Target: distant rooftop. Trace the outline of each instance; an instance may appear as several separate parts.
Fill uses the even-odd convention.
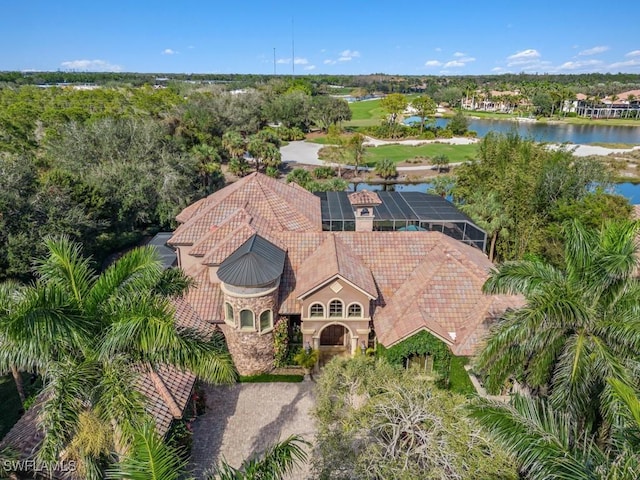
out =
[[[440,231],[453,238],[479,248],[484,251],[486,243],[486,233],[481,229],[466,215],[459,210],[450,202],[440,196],[417,192],[390,192],[378,191],[376,196],[381,203],[373,206],[373,230],[378,231],[418,230],[433,231]],[[353,196],[364,193],[368,198],[372,192],[360,192],[356,194],[345,192],[315,192],[321,201],[322,227],[324,231],[355,231],[355,220],[354,207],[352,200]]]

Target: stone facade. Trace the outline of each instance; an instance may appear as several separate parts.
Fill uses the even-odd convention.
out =
[[[225,324],[226,325],[219,325],[225,336],[228,348],[232,356],[237,370],[240,375],[255,375],[267,372],[273,368],[274,360],[273,332],[262,334],[254,332],[242,331]]]
[[[226,338],[227,344],[237,369],[240,375],[254,375],[267,372],[273,368],[274,360],[273,329],[274,317],[277,313],[277,306],[278,283],[275,286],[260,292],[255,289],[255,293],[244,295],[232,292],[233,287],[223,288],[225,303],[232,305],[234,312],[234,325],[227,323],[221,326]],[[245,309],[253,311],[254,317],[254,328],[240,327],[240,312]],[[260,332],[260,313],[271,310],[271,327]]]

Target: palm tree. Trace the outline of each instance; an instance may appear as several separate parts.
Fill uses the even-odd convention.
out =
[[[241,134],[235,131],[229,130],[223,134],[222,139],[222,146],[228,153],[232,159],[237,158],[242,158],[246,150],[246,146],[245,141]]]
[[[124,456],[120,458],[117,464],[110,468],[107,472],[106,478],[110,480],[177,480],[183,477],[186,462],[181,457],[180,452],[177,448],[167,444],[156,432],[152,423],[147,422],[133,432],[133,439],[129,450]]]
[[[244,461],[240,468],[234,468],[224,461],[206,476],[207,480],[279,480],[293,472],[301,463],[306,461],[307,455],[302,447],[311,445],[298,435],[293,435],[282,441],[270,447],[258,458]]]
[[[492,191],[487,194],[477,190],[467,201],[459,206],[461,210],[472,218],[487,234],[490,238],[490,245],[488,254],[489,260],[493,262],[495,259],[497,241],[500,235],[508,235],[508,229],[510,222],[510,217],[505,212],[504,206],[499,200],[496,192]]]
[[[558,480],[575,479],[594,480],[635,479],[640,478],[640,400],[637,393],[621,382],[609,379],[613,397],[619,408],[620,420],[613,425],[611,437],[606,441],[584,429],[584,425],[566,412],[552,408],[546,400],[514,395],[510,405],[495,401],[478,399],[470,406],[471,414],[491,436],[517,459],[523,478],[534,480]]]
[[[49,254],[36,266],[36,282],[14,293],[19,297],[11,308],[0,311],[0,371],[14,365],[21,370],[33,369],[42,376],[44,385],[39,422],[45,434],[38,455],[41,460],[58,461],[62,452],[69,452],[75,437],[84,434],[80,418],[87,413],[110,432],[116,451],[124,452],[133,440],[136,426],[146,419],[146,398],[135,389],[137,376],[163,365],[189,371],[210,382],[229,382],[234,380],[235,373],[230,356],[224,349],[221,337],[204,338],[202,333],[176,325],[171,298],[181,294],[192,284],[178,269],[163,270],[155,249],[149,247],[132,250],[100,274],[91,268],[89,259],[82,257],[80,246],[63,237],[44,240]],[[81,447],[80,456],[88,471],[98,472],[101,458],[95,458]]]
[[[375,165],[375,170],[378,175],[385,179],[395,178],[398,174],[396,166],[394,162],[390,159],[384,158],[377,161]]]
[[[563,264],[560,268],[538,260],[525,260],[505,263],[492,273],[483,288],[488,294],[522,294],[527,301],[524,307],[507,313],[494,329],[478,359],[479,366],[487,375],[487,387],[493,391],[499,390],[506,380],[513,377],[540,396],[548,397],[553,408],[561,409],[598,427],[605,419],[611,423],[616,420],[611,405],[611,389],[604,379],[613,378],[632,386],[638,379],[638,370],[631,367],[640,355],[640,334],[638,330],[638,315],[640,308],[640,282],[637,277],[637,252],[636,239],[640,223],[628,222],[607,222],[599,232],[587,231],[581,224],[574,222],[564,224],[565,247]]]
[[[6,317],[18,306],[22,287],[19,283],[10,280],[0,283],[0,319]],[[16,366],[16,363],[8,359],[7,363],[12,374],[21,404],[23,406],[26,399],[22,378],[22,374]],[[0,331],[0,345],[4,345],[7,344],[7,339],[2,336]],[[19,362],[18,358],[15,362]]]
[[[192,147],[192,153],[198,161],[198,172],[202,179],[202,185],[207,193],[211,193],[213,187],[224,181],[220,166],[220,154],[216,148],[207,144],[200,144]]]

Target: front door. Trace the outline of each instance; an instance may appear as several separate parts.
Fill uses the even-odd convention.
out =
[[[329,360],[335,356],[349,356],[350,352],[350,336],[348,331],[343,325],[329,325],[322,330],[320,338],[320,356],[319,363],[320,367],[324,366]]]

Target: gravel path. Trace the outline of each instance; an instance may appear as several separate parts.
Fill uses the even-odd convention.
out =
[[[310,412],[314,403],[313,391],[314,383],[306,381],[301,383],[272,383],[236,384],[229,386],[210,386],[206,388],[207,400],[207,412],[193,423],[193,443],[190,467],[196,478],[203,478],[204,471],[219,460],[223,458],[234,467],[239,467],[243,460],[259,454],[268,446],[293,434],[299,434],[308,441],[312,441],[315,434],[315,427]],[[304,469],[294,472],[292,479],[301,480],[309,477],[309,466],[305,465]]]

